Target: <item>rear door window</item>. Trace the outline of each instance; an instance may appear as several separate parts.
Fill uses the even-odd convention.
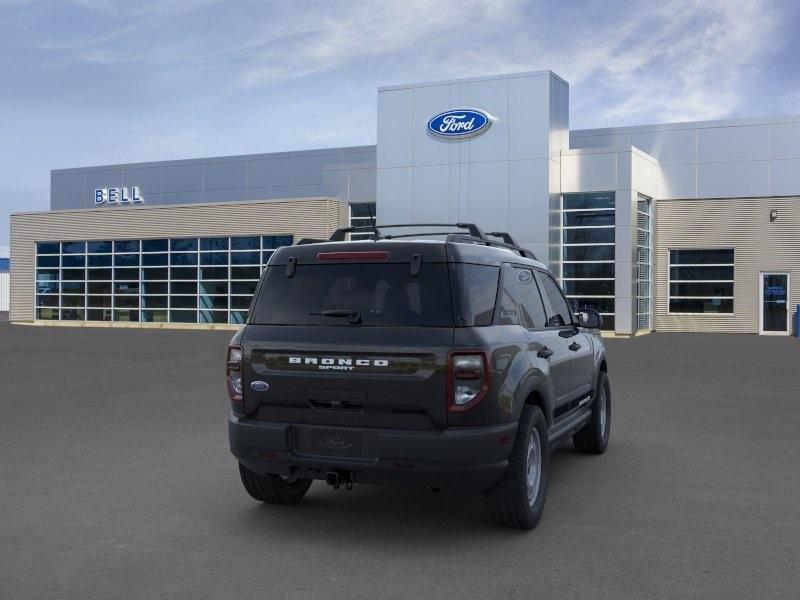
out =
[[[545,327],[546,321],[546,315],[544,306],[536,280],[531,269],[515,268],[514,271],[516,284],[520,306],[521,316],[521,324],[528,329],[535,329]]]
[[[572,314],[567,301],[554,279],[548,274],[540,272],[538,274],[539,283],[541,283],[544,294],[547,297],[550,308],[549,315],[547,322],[547,327],[560,327],[572,324]]]
[[[325,311],[357,311],[363,326],[453,326],[453,311],[447,265],[443,263],[423,263],[419,274],[412,276],[409,263],[367,263],[363,264],[326,264],[298,265],[292,277],[286,277],[286,265],[268,266],[253,309],[250,323],[277,325],[350,325],[352,318],[326,315]]]

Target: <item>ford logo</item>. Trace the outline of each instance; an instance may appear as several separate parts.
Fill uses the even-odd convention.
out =
[[[322,437],[319,441],[320,446],[328,449],[335,450],[343,450],[348,449],[352,446],[351,442],[344,439],[331,436],[325,436],[327,437]]]
[[[428,131],[435,136],[448,139],[460,139],[474,137],[489,129],[494,119],[487,113],[479,109],[462,108],[452,109],[438,114],[430,119],[427,124]]]
[[[252,381],[251,384],[251,390],[258,392],[263,392],[268,390],[270,386],[267,382],[261,381]]]

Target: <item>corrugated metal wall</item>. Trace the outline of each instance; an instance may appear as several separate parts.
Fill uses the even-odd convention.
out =
[[[759,272],[775,271],[791,273],[791,309],[800,302],[800,197],[782,198],[692,200],[661,200],[657,202],[655,234],[656,249],[655,258],[655,326],[658,331],[695,331],[757,333],[759,326]],[[719,248],[735,248],[734,287],[734,314],[668,315],[668,249]],[[777,220],[770,222],[770,210],[778,210]]]
[[[296,240],[306,237],[326,238],[345,221],[346,210],[341,202],[330,198],[308,198],[276,201],[202,204],[146,207],[121,207],[111,210],[88,209],[15,214],[11,215],[11,250],[10,321],[29,321],[34,319],[33,300],[35,273],[35,241],[54,241],[206,236],[293,234]]]

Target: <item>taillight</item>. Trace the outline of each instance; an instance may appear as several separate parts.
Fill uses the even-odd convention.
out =
[[[489,390],[491,378],[487,353],[482,351],[459,351],[448,354],[448,410],[452,412],[459,412],[471,409],[485,397]]]
[[[242,394],[242,348],[239,346],[229,346],[228,350],[226,376],[228,393],[232,404],[233,411],[242,414],[244,408]]]

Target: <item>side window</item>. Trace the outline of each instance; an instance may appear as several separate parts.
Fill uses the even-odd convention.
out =
[[[546,317],[543,302],[533,272],[529,269],[515,268],[513,271],[515,276],[518,295],[520,305],[521,317],[520,321],[523,326],[530,329],[535,328],[541,328],[545,326]]]
[[[516,283],[516,269],[508,265],[504,265],[501,270],[500,285],[498,289],[497,306],[495,313],[495,325],[516,325],[520,324]]]
[[[548,274],[540,272],[538,275],[543,291],[547,298],[551,308],[551,313],[547,321],[547,327],[559,327],[571,324],[573,320],[569,305],[563,294],[553,278]]]

